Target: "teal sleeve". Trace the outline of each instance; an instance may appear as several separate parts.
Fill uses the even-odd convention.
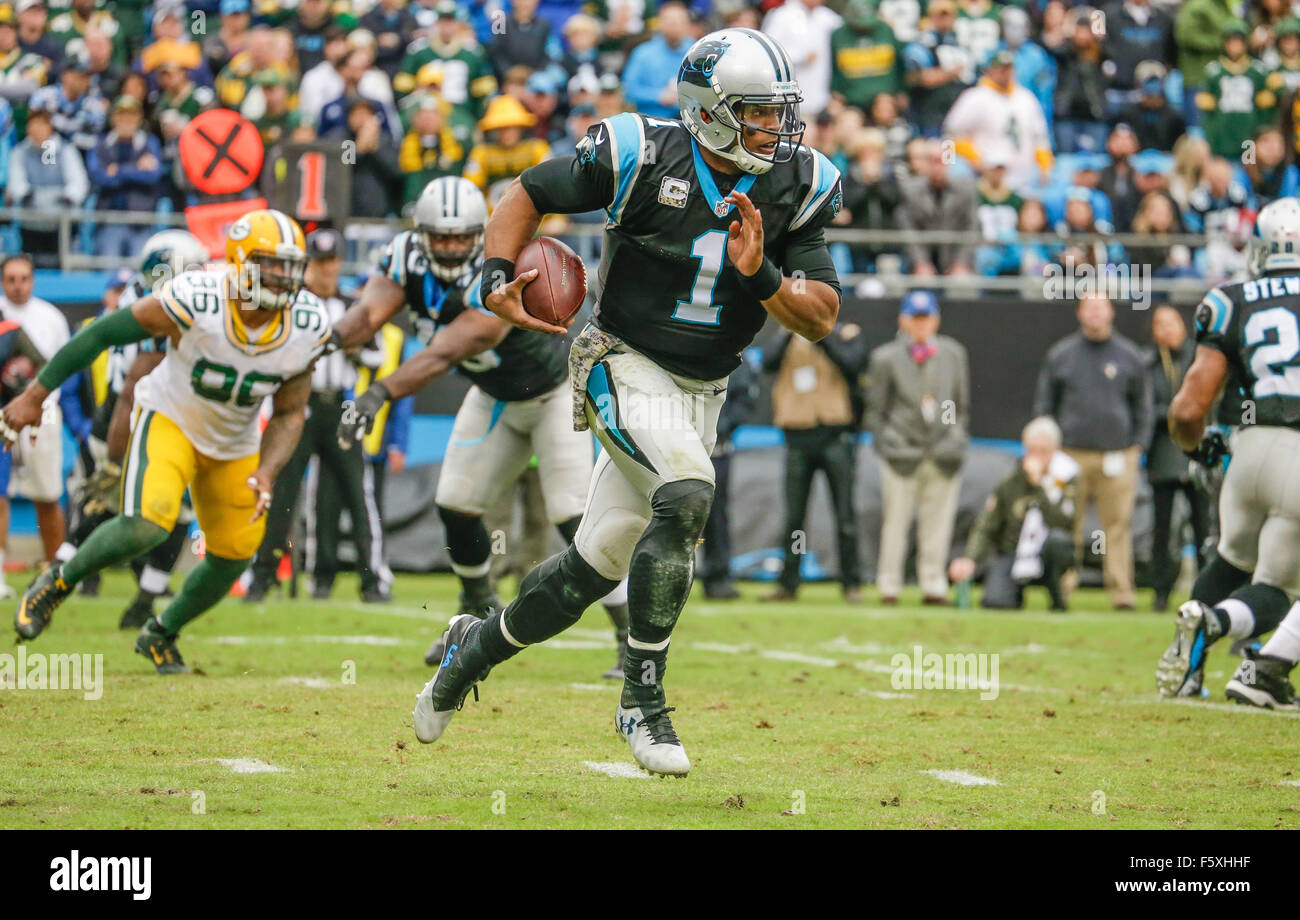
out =
[[[137,320],[130,309],[122,309],[100,318],[85,326],[49,360],[37,377],[38,382],[48,390],[54,390],[74,374],[90,365],[101,352],[113,346],[123,345],[149,338],[150,334]]]

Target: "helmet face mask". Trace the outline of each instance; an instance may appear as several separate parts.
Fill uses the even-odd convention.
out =
[[[430,182],[421,193],[414,210],[417,238],[435,276],[444,281],[457,281],[470,270],[482,250],[487,219],[487,204],[481,192],[472,182],[460,177],[441,177]]]
[[[255,252],[247,261],[246,265],[248,290],[252,293],[251,301],[260,309],[277,311],[287,309],[303,286],[306,264],[306,260],[292,255],[276,256]]]
[[[301,227],[289,216],[275,210],[257,210],[249,213],[232,224],[227,233],[227,259],[235,299],[246,305],[243,309],[285,311],[292,305],[303,286],[306,265],[305,240]]]
[[[696,42],[687,53],[678,75],[678,97],[682,120],[700,145],[748,173],[760,175],[769,171],[775,164],[791,161],[802,139],[805,125],[798,111],[803,98],[786,53],[772,38],[748,29],[728,29],[708,35]]]

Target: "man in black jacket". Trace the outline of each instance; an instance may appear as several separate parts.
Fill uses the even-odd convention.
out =
[[[711,455],[716,477],[715,497],[703,532],[702,558],[698,573],[708,599],[731,600],[741,596],[730,579],[731,554],[728,512],[731,462],[733,453],[732,438],[736,429],[747,420],[757,398],[759,389],[757,372],[745,361],[729,376],[727,388],[727,399],[722,408],[717,425],[717,440]]]
[[[812,482],[818,470],[824,471],[831,494],[837,534],[840,580],[846,602],[861,603],[861,581],[857,518],[853,498],[856,463],[856,447],[863,406],[859,379],[866,365],[865,337],[856,323],[837,325],[831,333],[815,344],[787,332],[772,352],[764,356],[764,370],[778,372],[772,391],[774,422],[784,433],[786,445],[785,496],[786,502],[785,561],[777,588],[759,598],[764,601],[788,601],[796,598],[801,579],[800,568],[807,547],[803,529]]]
[[[1167,610],[1170,595],[1179,572],[1181,540],[1178,547],[1170,547],[1172,511],[1176,495],[1181,492],[1187,498],[1199,561],[1203,563],[1209,527],[1209,508],[1206,494],[1195,486],[1190,477],[1187,457],[1173,442],[1164,423],[1173,397],[1194,357],[1195,344],[1189,337],[1181,314],[1171,306],[1163,305],[1155,309],[1152,316],[1152,347],[1149,353],[1148,373],[1151,383],[1156,423],[1147,452],[1147,477],[1153,491],[1154,521],[1152,552],[1152,582],[1155,592],[1153,610],[1158,612]]]

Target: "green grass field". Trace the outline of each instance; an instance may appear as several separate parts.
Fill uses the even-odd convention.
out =
[[[229,600],[191,626],[179,645],[196,674],[161,678],[114,626],[133,586],[125,575],[113,574],[99,599],[71,598],[28,652],[104,654],[103,698],[86,701],[81,691],[0,688],[0,736],[6,755],[0,790],[0,828],[553,827],[1015,827],[1300,827],[1300,781],[1293,754],[1299,725],[1294,716],[1243,709],[1223,702],[1222,687],[1234,666],[1225,649],[1211,655],[1207,679],[1219,702],[1168,703],[1154,696],[1153,667],[1170,634],[1168,615],[1107,613],[1102,594],[1083,592],[1070,615],[1049,615],[1037,595],[1027,613],[997,614],[903,606],[886,609],[845,607],[831,587],[811,586],[796,608],[759,605],[753,584],[739,603],[690,602],[675,634],[667,685],[675,723],[694,765],[685,780],[636,775],[627,745],[611,729],[617,687],[599,676],[613,658],[604,610],[596,607],[570,632],[499,667],[435,746],[419,745],[409,725],[413,697],[429,675],[422,652],[455,606],[456,585],[450,577],[400,577],[395,605],[371,608],[354,601],[355,581],[341,581],[334,602],[276,600],[257,608]],[[925,653],[998,653],[999,694],[982,700],[980,690],[899,689],[891,684],[891,657],[920,645]],[[925,771],[957,771],[998,784],[961,785]],[[222,760],[243,760],[277,772],[238,773]]]

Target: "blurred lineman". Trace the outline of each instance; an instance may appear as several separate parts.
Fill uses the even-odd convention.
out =
[[[443,177],[430,182],[415,205],[416,230],[397,234],[355,305],[335,327],[335,342],[346,349],[366,340],[405,305],[411,312],[416,334],[425,347],[363,393],[338,429],[341,442],[363,439],[386,403],[414,393],[454,368],[474,383],[459,409],[441,469],[435,500],[445,530],[453,569],[462,584],[458,614],[482,619],[501,607],[490,584],[491,539],[481,517],[521,475],[535,454],[550,520],[570,543],[577,534],[593,461],[592,438],[571,428],[563,339],[516,328],[481,306],[479,280],[487,207],[482,194],[467,178]],[[627,634],[626,589],[616,583],[602,595],[621,648]],[[425,663],[435,666],[444,659],[441,635],[426,653]]]
[[[80,490],[71,533],[55,554],[57,562],[67,562],[93,531],[120,510],[121,463],[126,453],[136,385],[162,362],[168,337],[160,335],[112,347],[87,370],[95,377],[103,361],[103,380],[94,379],[97,406],[93,419],[87,449],[95,465]],[[167,230],[150,237],[143,247],[139,269],[130,274],[113,310],[100,315],[99,319],[129,307],[184,272],[204,268],[209,254],[197,238],[182,230]],[[189,523],[183,512],[166,540],[132,563],[138,579],[138,593],[123,613],[118,626],[122,629],[139,629],[153,614],[153,602],[167,591],[169,576],[185,546]],[[82,579],[82,593],[97,575]],[[97,395],[102,385],[102,401]]]
[[[1061,431],[1052,418],[1040,417],[1031,421],[1022,432],[1024,455],[1018,468],[990,495],[969,536],[965,555],[953,560],[949,567],[950,578],[957,583],[972,577],[979,565],[986,564],[982,607],[994,609],[1021,609],[1025,586],[1042,585],[1048,589],[1053,611],[1064,611],[1067,605],[1060,579],[1074,561],[1072,530],[1075,508],[1078,465],[1060,450]]]
[[[1300,659],[1300,607],[1290,607],[1300,596],[1300,495],[1294,487],[1296,458],[1300,455],[1300,390],[1292,367],[1300,351],[1300,201],[1284,197],[1261,210],[1257,225],[1261,256],[1252,280],[1225,284],[1210,291],[1195,312],[1197,352],[1170,407],[1168,424],[1175,443],[1207,466],[1221,458],[1227,447],[1218,431],[1205,432],[1207,416],[1224,383],[1236,373],[1246,384],[1255,415],[1232,436],[1232,457],[1219,498],[1220,534],[1216,556],[1200,571],[1189,601],[1178,610],[1174,640],[1160,659],[1156,675],[1158,689],[1163,696],[1200,696],[1208,647],[1223,636],[1244,640],[1277,630],[1257,654],[1251,650],[1225,689],[1228,697],[1244,704],[1277,709],[1297,709],[1289,674]]]
[[[312,571],[312,598],[328,600],[336,573],[338,522],[341,506],[346,506],[354,523],[362,601],[369,603],[389,601],[387,586],[380,581],[384,567],[368,521],[373,509],[365,494],[363,457],[360,444],[340,445],[335,433],[345,410],[344,405],[358,377],[353,357],[339,350],[315,362],[304,431],[293,454],[276,480],[265,535],[251,569],[252,577],[245,595],[245,603],[259,603],[277,582],[277,570],[288,543],[309,461],[316,455],[332,487],[313,490],[316,499],[308,518],[327,524],[307,537],[316,542]],[[307,266],[304,275],[304,288],[320,300],[331,323],[341,319],[353,300],[340,292],[338,284],[343,258],[343,239],[337,231],[323,228],[313,231],[306,239]],[[358,350],[357,360],[373,368],[382,363],[383,354],[371,339]]]
[[[207,552],[163,614],[144,623],[135,646],[162,674],[188,671],[175,644],[180,628],[223,599],[260,544],[276,475],[291,456],[303,427],[313,364],[329,339],[330,327],[321,301],[301,288],[305,260],[302,229],[282,212],[258,209],[233,222],[227,233],[225,270],[187,272],[165,283],[160,290],[87,326],[54,355],[26,391],[2,409],[9,440],[40,420],[45,396],[107,348],[163,335],[169,339],[166,357],[135,389],[136,406],[123,477],[122,514],[98,528],[71,559],[45,570],[26,591],[15,611],[15,626],[21,638],[33,639],[49,624],[52,614],[83,578],[106,567],[135,558],[166,540],[178,517],[184,492],[189,488]],[[258,410],[265,397],[272,397],[274,412],[258,442]]]
[[[514,262],[547,213],[608,211],[595,317],[569,351],[575,427],[594,430],[602,448],[574,544],[528,573],[512,605],[482,621],[462,615],[450,623],[442,667],[418,696],[413,718],[417,738],[426,744],[439,739],[459,705],[496,664],[573,626],[587,606],[627,578],[631,624],[623,690],[613,723],[639,765],[652,773],[683,776],[690,762],[669,717],[664,680],[670,637],[691,589],[694,553],[714,496],[714,473],[710,456],[728,377],[768,316],[813,342],[831,332],[839,307],[838,281],[821,231],[842,205],[839,173],[825,156],[799,143],[805,128],[797,112],[802,96],[785,51],[765,34],[740,28],[711,33],[691,46],[677,76],[680,120],[621,113],[600,122],[581,140],[575,157],[557,158],[527,171],[507,189],[488,226],[482,297],[488,309],[526,329],[559,334],[566,329],[531,318],[522,306],[522,289],[537,273],[514,276]]]

